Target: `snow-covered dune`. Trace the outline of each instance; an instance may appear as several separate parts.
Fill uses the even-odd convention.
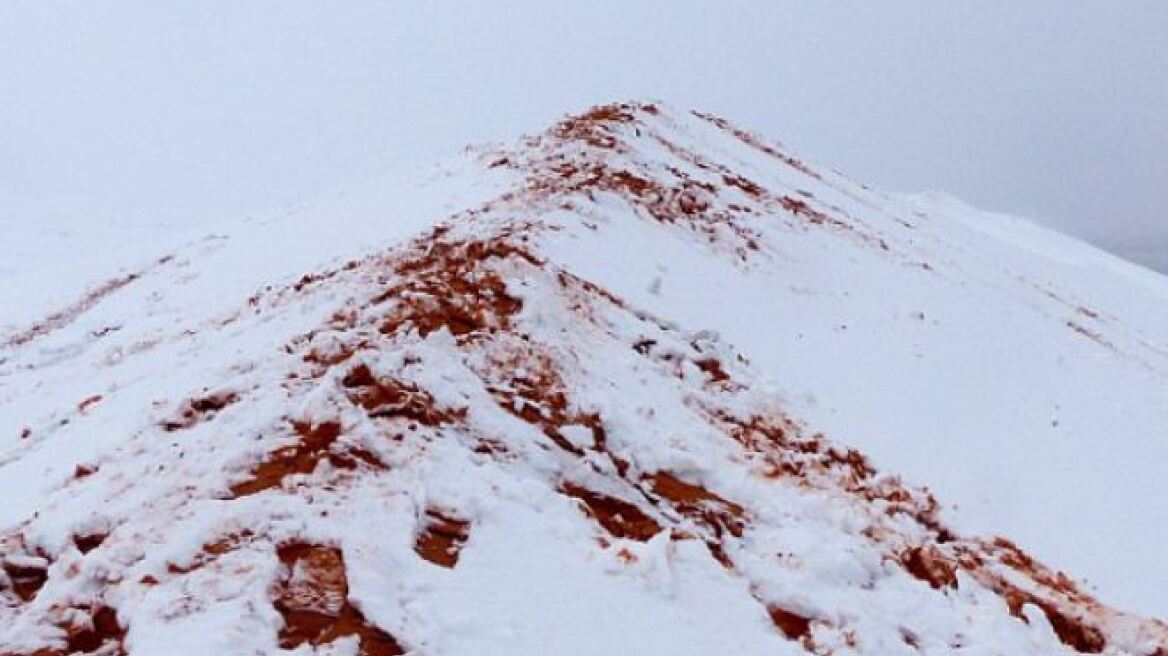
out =
[[[66,298],[56,283],[41,296],[0,295],[0,478],[0,654],[416,653],[420,654],[1001,653],[1168,653],[1168,613],[1168,573],[1158,547],[1168,533],[1168,479],[1158,472],[1168,448],[1168,280],[1023,221],[977,211],[941,194],[890,196],[808,163],[719,118],[640,103],[598,107],[509,146],[481,146],[414,179],[378,185],[150,251]]]

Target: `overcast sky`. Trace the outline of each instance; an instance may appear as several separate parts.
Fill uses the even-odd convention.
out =
[[[945,189],[981,207],[1028,216],[1168,270],[1168,124],[1168,3],[1163,0],[926,2],[487,2],[281,2],[6,2],[0,6],[0,221],[43,221],[48,229],[67,221],[143,220],[194,225],[270,210],[453,153],[463,144],[538,130],[556,117],[606,100],[646,97],[711,110],[786,143],[810,159],[890,190]]]

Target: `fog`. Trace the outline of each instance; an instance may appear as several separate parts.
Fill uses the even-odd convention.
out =
[[[501,139],[540,129],[559,115],[610,100],[645,97],[713,111],[784,142],[809,159],[890,190],[945,189],[975,205],[1033,218],[1168,271],[1168,224],[1161,212],[1168,198],[1168,4],[1152,0],[1065,3],[1050,1],[969,3],[617,2],[559,3],[230,2],[178,3],[13,2],[0,6],[0,222],[43,221],[46,231],[82,223],[90,229],[141,222],[194,226],[270,211],[349,185],[400,171],[455,152],[467,142]]]

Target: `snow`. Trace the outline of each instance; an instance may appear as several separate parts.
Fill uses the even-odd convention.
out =
[[[654,106],[626,122],[554,131],[512,146],[483,146],[407,180],[369,185],[282,214],[130,246],[118,271],[112,254],[76,266],[89,280],[53,276],[49,258],[18,263],[25,279],[47,278],[43,297],[5,290],[0,375],[0,561],[14,567],[48,563],[47,582],[30,602],[7,593],[0,574],[0,645],[21,654],[60,640],[69,615],[114,607],[128,653],[276,653],[284,622],[270,591],[306,571],[278,560],[278,547],[292,543],[324,545],[342,554],[350,601],[362,617],[417,654],[800,653],[809,645],[839,653],[1055,653],[1066,648],[1044,609],[1023,603],[1021,622],[991,582],[1006,581],[1103,632],[1109,653],[1149,654],[1168,643],[1168,630],[1061,591],[974,538],[945,539],[929,519],[926,496],[882,474],[859,474],[832,443],[858,447],[882,470],[930,487],[946,505],[940,519],[960,534],[1005,534],[1050,565],[1089,579],[1104,604],[1163,618],[1168,575],[1156,550],[1168,521],[1168,481],[1158,474],[1168,424],[1168,281],[1025,223],[976,211],[944,196],[890,196],[774,153],[711,120]],[[469,527],[452,568],[431,561],[415,545],[431,512],[457,518]],[[986,561],[956,570],[954,586],[932,586],[904,564],[906,551],[921,545],[955,558],[965,549]],[[588,163],[599,151],[605,166],[661,183],[662,190],[579,181],[588,172],[547,171],[566,162]],[[790,640],[767,613],[777,606],[807,621],[806,632]],[[351,653],[366,643],[349,634],[298,653]],[[73,296],[129,272],[138,276],[86,304]],[[681,179],[711,182],[671,201],[667,183]],[[744,426],[761,416],[797,448]],[[474,259],[467,243],[520,248]],[[661,531],[646,539],[630,528],[634,512]],[[608,518],[577,488],[625,509]],[[99,546],[82,554],[76,536],[108,533]],[[80,309],[30,332],[38,318],[69,306]],[[266,484],[260,474],[283,457],[288,469]],[[599,134],[619,137],[612,148],[588,142]],[[336,441],[309,447],[331,425]],[[358,368],[386,389],[373,394]],[[471,304],[464,317],[441,302]]]
[[[1086,577],[1113,603],[1161,616],[1168,615],[1168,571],[1158,554],[1168,520],[1168,482],[1157,472],[1168,442],[1168,279],[1028,222],[925,197],[904,201],[868,190],[823,170],[824,183],[758,165],[755,153],[738,153],[734,162],[771,188],[811,190],[819,206],[837,206],[878,233],[893,248],[893,256],[823,232],[782,231],[771,244],[772,255],[745,268],[719,258],[699,258],[685,238],[648,222],[620,222],[618,238],[604,232],[567,234],[553,257],[639,306],[688,326],[715,328],[773,379],[796,414],[841,441],[864,449],[882,466],[926,484],[960,509],[955,519],[975,531],[1013,536],[1056,565]],[[1116,346],[1112,349],[1068,328],[1068,321],[1086,328]],[[697,150],[731,149],[723,135]],[[668,272],[658,294],[649,289],[662,270]]]

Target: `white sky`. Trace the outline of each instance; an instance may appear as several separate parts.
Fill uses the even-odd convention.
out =
[[[789,144],[810,159],[891,190],[946,189],[979,206],[1030,216],[1168,270],[1168,164],[1168,4],[1162,0],[925,2],[555,2],[284,2],[7,2],[0,6],[0,221],[44,221],[48,231],[69,222],[140,221],[194,224],[269,210],[454,152],[463,144],[538,130],[560,114],[609,100],[646,96],[713,111]]]

